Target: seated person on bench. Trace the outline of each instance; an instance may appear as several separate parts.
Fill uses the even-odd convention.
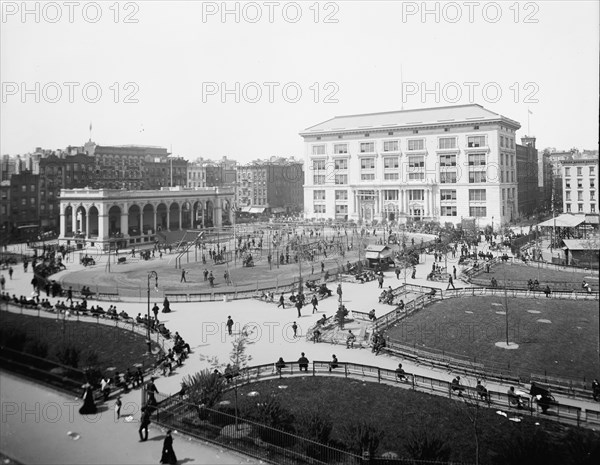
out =
[[[356,341],[356,337],[352,332],[350,329],[346,340],[347,348],[353,348],[354,342]]]
[[[477,383],[476,387],[476,391],[479,397],[483,400],[488,400],[488,392],[486,388],[482,385],[480,380],[478,380]]]
[[[276,369],[277,373],[281,375],[281,370],[286,367],[285,363],[282,357],[280,357],[278,361],[275,364]]]
[[[308,367],[309,361],[305,356],[305,353],[303,352],[302,351],[301,356],[298,360],[299,368],[301,372],[303,370],[307,372],[308,371]]]
[[[452,391],[458,391],[458,396],[462,396],[462,392],[465,388],[460,384],[460,376],[456,376],[452,381],[451,383],[451,387]]]
[[[402,367],[402,363],[399,363],[398,367],[395,371],[396,375],[396,378],[400,381],[408,381],[404,370]]]
[[[523,404],[521,398],[515,391],[514,387],[512,386],[508,389],[507,394],[510,406],[517,406],[517,408],[523,408]]]

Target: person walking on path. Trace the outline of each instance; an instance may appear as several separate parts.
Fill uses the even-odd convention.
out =
[[[171,433],[173,432],[169,429],[163,442],[161,459],[160,462],[162,464],[177,465],[177,458],[172,446],[173,440]]]
[[[277,308],[282,307],[284,310],[285,308],[285,299],[283,293],[280,296],[279,300],[279,304],[278,304]]]
[[[317,312],[318,310],[318,302],[319,302],[317,297],[316,294],[314,294],[311,300],[311,303],[313,307],[313,314]]]
[[[397,267],[395,267],[395,273],[398,281],[399,279],[400,281],[400,269]]]
[[[209,273],[207,269],[205,268],[203,272],[204,280],[204,281],[208,281],[208,277]]]
[[[416,267],[414,266],[413,265],[412,270],[411,279],[416,279]]]
[[[71,301],[72,304],[73,302],[73,298],[72,287],[70,286],[67,292],[67,301]]]
[[[341,283],[339,284],[338,284],[336,292],[338,296],[338,299],[341,304],[342,301],[342,293],[343,295],[342,287]]]
[[[148,427],[151,422],[150,418],[151,414],[151,409],[147,406],[143,406],[142,409],[140,424],[138,431],[140,438],[140,442],[147,441],[148,437]]]
[[[295,305],[297,309],[298,314],[298,318],[302,317],[301,316],[302,303],[301,299],[297,299]]]
[[[157,304],[157,302],[156,301],[152,309],[155,318],[155,322],[158,323],[158,318],[159,308]]]
[[[5,289],[6,280],[4,275],[1,275],[0,278],[0,286],[2,291],[6,290]]]
[[[297,338],[297,331],[298,327],[296,321],[294,321],[292,326],[293,332],[293,337],[296,338]]]
[[[232,320],[231,316],[228,316],[228,318],[226,324],[228,331],[228,333],[231,337],[232,333],[232,328],[234,324],[233,320]]]
[[[453,283],[453,279],[451,275],[450,274],[448,281],[448,285],[446,290],[448,290],[451,285],[453,289],[456,289]]]
[[[382,288],[384,282],[384,279],[383,274],[380,274],[379,279],[378,277],[379,289],[383,289]]]
[[[121,408],[122,406],[121,396],[119,395],[116,400],[115,403],[115,410],[116,418],[119,419],[120,419]]]
[[[180,283],[182,282],[184,283],[188,282],[186,280],[186,270],[184,269],[182,269]]]
[[[12,267],[13,266],[9,266],[8,272],[9,276],[9,279],[12,280],[12,278],[14,271]]]

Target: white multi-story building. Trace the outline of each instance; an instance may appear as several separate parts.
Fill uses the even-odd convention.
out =
[[[599,163],[597,158],[593,159],[587,158],[577,158],[579,159],[566,160],[561,163],[563,188],[563,212],[568,213],[598,213],[597,207],[598,199],[597,195],[598,181],[598,171]]]
[[[460,223],[463,218],[476,218],[481,226],[488,224],[502,224],[517,216],[517,175],[515,133],[520,127],[519,123],[475,104],[336,117],[300,132],[305,144],[305,182],[304,187],[305,217],[365,220],[399,219],[406,217]]]

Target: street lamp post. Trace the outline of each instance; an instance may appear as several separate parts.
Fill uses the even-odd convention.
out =
[[[151,348],[150,325],[150,283],[152,278],[156,279],[155,280],[155,287],[158,291],[158,275],[156,271],[152,271],[148,274],[147,287],[147,338],[148,352],[151,353]]]

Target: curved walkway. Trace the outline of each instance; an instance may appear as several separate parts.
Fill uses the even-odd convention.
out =
[[[290,361],[297,360],[301,352],[305,352],[309,360],[330,360],[332,354],[336,354],[341,362],[350,361],[359,364],[374,365],[393,370],[401,360],[407,372],[448,382],[454,377],[453,373],[440,369],[421,366],[409,361],[386,355],[376,356],[368,350],[349,350],[342,346],[326,344],[313,344],[304,337],[310,327],[325,314],[330,317],[337,310],[337,299],[329,298],[320,302],[317,314],[312,314],[309,306],[304,307],[302,316],[298,317],[296,309],[287,304],[285,309],[253,299],[241,301],[226,302],[178,303],[172,305],[173,313],[162,315],[166,326],[173,331],[179,331],[182,336],[193,347],[191,357],[171,376],[159,378],[156,382],[159,391],[166,394],[178,392],[182,378],[201,369],[228,363],[234,337],[243,329],[249,334],[250,343],[245,351],[252,358],[248,365],[272,363],[280,357]],[[349,310],[364,311],[374,307],[379,315],[389,312],[389,306],[377,303],[379,292],[377,281],[363,284],[343,283],[343,302]],[[30,295],[32,272],[24,273],[20,266],[15,268],[13,280],[7,282],[7,291],[12,295]],[[417,266],[417,279],[407,278],[405,282],[444,289],[447,283],[434,283],[426,281],[425,277],[431,267],[433,257],[426,255],[426,260]],[[113,442],[128,445],[137,441],[137,415],[132,423],[122,423],[119,427],[120,434]],[[124,310],[131,315],[146,314],[146,303],[127,303],[119,302],[116,311]],[[113,422],[101,422],[89,431],[90,437],[112,434]],[[92,451],[86,463],[124,463],[123,459],[112,461],[102,457],[104,451],[99,448]],[[385,273],[384,288],[395,287],[404,281],[403,275],[398,281],[391,270]],[[592,409],[598,406],[592,402],[580,402],[564,397],[556,396],[559,402]],[[487,389],[505,393],[508,387],[499,383],[488,382]],[[233,337],[227,334],[225,323],[229,314],[235,322]],[[6,453],[15,438],[4,434],[3,427],[2,446]],[[139,393],[133,391],[127,401],[139,405]],[[137,463],[157,463],[154,457],[137,458]],[[292,324],[297,321],[299,337],[293,338]],[[47,424],[48,431],[44,434],[54,437],[53,424]],[[465,384],[475,384],[475,380],[464,377]],[[38,461],[46,452],[40,447]],[[20,461],[21,455],[8,453]],[[198,460],[200,455],[187,457]],[[181,459],[186,457],[176,449]],[[78,463],[67,459],[64,463]],[[450,269],[454,262],[448,260]],[[36,447],[32,440],[32,449]]]

